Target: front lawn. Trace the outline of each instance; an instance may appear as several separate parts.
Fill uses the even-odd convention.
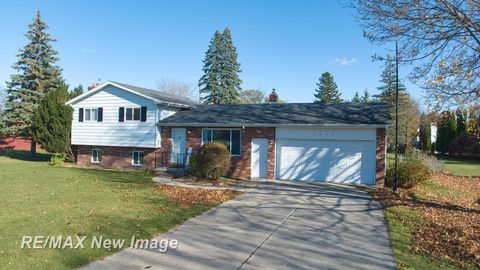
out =
[[[408,190],[400,189],[396,195],[390,189],[382,188],[376,189],[371,192],[373,196],[385,206],[385,212],[396,264],[399,269],[480,269],[480,238],[478,233],[480,229],[480,178],[470,178],[445,174],[435,174],[431,181]]]
[[[68,269],[77,267],[113,253],[116,250],[96,249],[89,248],[93,236],[126,240],[125,248],[132,236],[148,239],[177,225],[219,203],[211,200],[206,204],[182,205],[176,204],[161,192],[161,187],[152,183],[152,174],[143,172],[124,172],[74,168],[54,167],[47,164],[48,156],[42,155],[37,160],[30,160],[27,153],[17,152],[0,152],[0,266],[9,269]],[[22,236],[87,236],[84,249],[20,249]]]
[[[445,171],[451,174],[465,176],[480,176],[480,160],[469,160],[450,157],[444,156],[438,156],[437,158],[444,161],[444,167]]]

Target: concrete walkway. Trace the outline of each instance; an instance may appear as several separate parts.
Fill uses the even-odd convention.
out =
[[[157,237],[159,239],[175,239],[179,241],[179,248],[163,253],[153,250],[125,249],[105,259],[88,265],[85,269],[394,269],[392,252],[383,213],[381,206],[364,192],[353,187],[324,184],[313,184],[297,182],[275,182],[253,182],[244,187],[246,193],[231,201],[214,208],[199,216],[188,221],[175,229]]]

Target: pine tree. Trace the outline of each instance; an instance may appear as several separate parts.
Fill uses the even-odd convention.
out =
[[[442,153],[448,152],[451,143],[456,136],[456,125],[455,116],[447,111],[442,113],[442,117],[438,123],[437,134],[437,138],[436,149]]]
[[[316,84],[317,86],[317,90],[316,88],[314,96],[315,98],[314,103],[339,103],[343,101],[340,97],[340,93],[338,91],[337,86],[332,75],[328,72],[324,72],[321,76],[318,83]]]
[[[37,106],[44,94],[63,85],[64,81],[61,75],[61,69],[54,64],[59,60],[56,56],[58,54],[52,47],[51,43],[57,41],[49,35],[46,31],[49,27],[42,21],[40,12],[38,10],[33,22],[29,25],[29,29],[25,36],[29,39],[29,43],[22,48],[17,56],[19,60],[12,66],[18,73],[11,76],[11,80],[7,83],[7,98],[5,114],[5,127],[4,132],[7,134],[27,138],[31,138],[32,133],[31,126],[31,121]],[[33,157],[36,153],[36,142],[32,138],[31,149],[31,154]]]
[[[64,103],[69,100],[69,95],[66,87],[62,87],[48,92],[40,102],[36,110],[32,120],[32,136],[34,140],[41,144],[43,148],[50,152],[57,153],[64,153],[68,151],[69,147],[71,123],[73,108],[70,106]]]
[[[360,96],[358,92],[355,92],[355,93],[354,97],[353,97],[351,102],[355,103],[359,103],[362,102]]]
[[[456,115],[456,134],[459,135],[465,132],[466,132],[466,130],[467,126],[465,113],[461,110],[457,110]]]
[[[228,104],[240,102],[241,84],[242,82],[239,76],[239,74],[241,71],[240,63],[238,61],[238,55],[236,51],[236,48],[233,44],[233,40],[230,29],[227,27],[222,34],[222,41],[224,50],[225,50],[223,58],[224,62],[222,70],[221,82],[224,99],[223,103],[228,103]]]
[[[405,85],[399,80],[399,96],[398,131],[399,139],[398,143],[401,148],[413,144],[413,140],[416,136],[417,131],[419,124],[419,110],[418,105],[408,93],[407,93]],[[392,123],[391,128],[387,129],[387,142],[392,148],[395,144],[395,133],[396,117],[395,113],[396,85],[396,74],[395,70],[396,68],[394,62],[390,59],[381,75],[380,81],[381,85],[377,89],[381,92],[374,97],[380,102],[388,103],[391,107]]]
[[[83,87],[80,83],[78,86],[73,89],[73,90],[69,92],[69,98],[72,99],[82,94],[83,94],[84,90],[83,91]]]
[[[218,31],[215,32],[205,56],[203,70],[204,74],[199,81],[200,94],[204,94],[201,98],[205,104],[226,104],[239,103],[240,101],[241,81],[238,74],[241,72],[240,65],[238,62],[238,57],[229,28],[226,28],[222,34]]]
[[[431,136],[431,123],[429,122],[425,122],[421,124],[420,129],[419,135],[420,143],[420,149],[428,153],[429,152],[430,152],[432,147]]]
[[[371,102],[370,94],[369,93],[367,89],[365,89],[363,93],[363,96],[360,98],[361,102],[366,103]]]

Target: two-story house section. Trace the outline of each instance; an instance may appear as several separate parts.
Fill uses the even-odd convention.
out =
[[[158,121],[174,114],[180,110],[198,105],[195,101],[182,97],[158,91],[111,81],[108,81],[67,102],[74,108],[71,141],[76,153],[77,163],[81,165],[95,165],[104,167],[123,168],[154,168],[161,165],[162,160],[161,153],[161,128],[156,125]]]

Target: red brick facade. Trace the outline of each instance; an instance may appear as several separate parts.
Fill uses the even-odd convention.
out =
[[[386,129],[384,128],[377,128],[376,133],[376,184],[379,185],[384,185],[386,164],[385,165],[386,159]]]
[[[146,168],[150,169],[167,166],[170,166],[170,160],[172,145],[171,134],[171,127],[162,127],[162,132],[161,148],[143,148],[121,147],[93,146],[78,146],[77,163],[81,165],[88,165],[113,168],[128,169],[133,169]],[[271,127],[266,127],[252,128],[248,127],[241,129],[241,155],[232,157],[231,176],[234,178],[249,179],[251,175],[251,142],[253,138],[265,138],[268,140],[267,171],[267,179],[274,179],[275,175],[275,128]],[[385,137],[386,135],[385,128],[378,128],[376,131],[376,184],[383,185],[385,178]],[[201,146],[202,128],[198,127],[186,127],[186,149],[191,148],[194,154],[198,152]],[[144,151],[144,166],[132,166],[132,151]],[[102,160],[100,164],[96,164],[91,162],[92,149],[100,149],[102,153]]]
[[[85,166],[95,166],[108,168],[125,169],[153,169],[159,166],[159,153],[158,149],[152,148],[140,148],[124,147],[102,146],[89,146],[79,145],[77,149],[77,164]],[[144,166],[136,166],[132,165],[133,151],[143,151],[144,155]],[[91,163],[93,149],[97,149],[101,150],[101,163]]]
[[[268,162],[267,169],[267,179],[274,179],[275,143],[275,128],[271,128],[267,127],[263,128],[248,128],[248,127],[241,130],[241,155],[232,157],[231,176],[234,178],[239,178],[246,179],[250,178],[251,168],[251,144],[252,138],[264,138],[268,139],[268,153],[267,158]],[[201,146],[202,128],[196,127],[186,127],[186,148],[192,148],[192,153],[197,153]],[[162,150],[165,156],[169,157],[171,153],[172,142],[171,141],[171,127],[162,127]],[[164,164],[167,166],[170,164]]]

